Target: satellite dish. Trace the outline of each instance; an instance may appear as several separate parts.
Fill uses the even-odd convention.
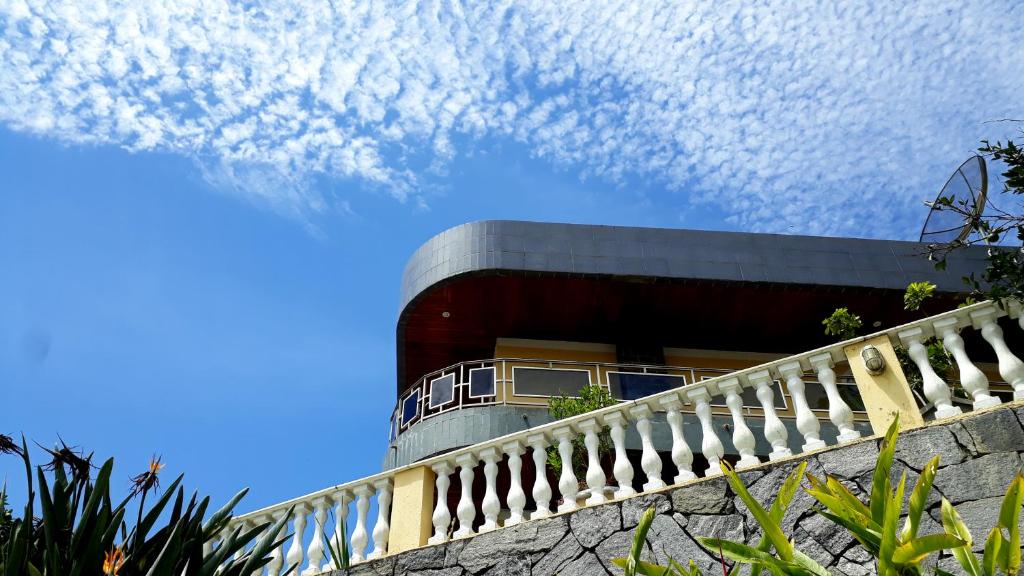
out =
[[[986,163],[982,156],[975,155],[964,162],[949,178],[933,202],[928,203],[931,208],[922,230],[919,241],[931,244],[947,244],[964,241],[972,230],[972,223],[981,217],[985,205],[988,185]],[[947,207],[939,204],[942,198],[950,198],[953,206]]]

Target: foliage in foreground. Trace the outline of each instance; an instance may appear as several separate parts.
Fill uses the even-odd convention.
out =
[[[939,461],[938,455],[927,463],[911,493],[906,511],[903,504],[906,487],[906,474],[893,486],[890,475],[897,440],[898,418],[894,420],[881,444],[868,501],[864,503],[836,478],[829,476],[819,479],[807,473],[808,485],[803,489],[821,505],[815,511],[850,532],[860,546],[874,557],[878,576],[916,576],[924,573],[926,558],[942,550],[949,550],[969,576],[1018,575],[1021,563],[1021,537],[1018,524],[1024,496],[1024,475],[1019,470],[1003,498],[997,525],[988,533],[983,553],[980,558],[972,552],[972,536],[949,501],[942,498],[941,511],[944,533],[919,535],[918,531]],[[795,541],[784,534],[781,521],[804,475],[806,463],[802,462],[784,481],[772,505],[766,510],[749,492],[733,469],[722,463],[729,485],[743,501],[760,526],[763,536],[756,546],[718,538],[698,538],[700,544],[722,560],[725,573],[725,559],[735,561],[729,576],[737,574],[741,565],[750,564],[752,576],[758,576],[766,570],[773,575],[830,576],[830,572],[796,548]],[[703,573],[691,559],[686,567],[671,558],[667,567],[640,560],[647,531],[656,514],[653,507],[645,512],[635,532],[629,556],[611,561],[625,570],[625,576],[697,576]],[[935,572],[941,576],[950,574],[936,567]]]
[[[25,440],[18,447],[5,436],[0,437],[6,453],[19,455],[24,463],[28,498],[22,517],[11,519],[6,538],[0,542],[0,576],[165,576],[247,576],[258,571],[270,561],[269,553],[287,538],[273,539],[284,530],[285,519],[272,524],[265,523],[248,530],[233,529],[216,548],[208,545],[227,528],[234,507],[247,492],[241,491],[219,510],[208,515],[209,497],[198,499],[194,492],[186,501],[181,475],[176,478],[156,501],[146,507],[146,495],[156,495],[161,465],[156,458],[147,471],[133,478],[131,495],[116,504],[112,500],[110,488],[113,460],[109,459],[95,472],[90,458],[65,446],[47,451],[53,460],[44,466],[33,467]],[[125,517],[132,517],[128,506],[138,499],[134,523],[130,528]],[[40,517],[35,519],[37,489]]]

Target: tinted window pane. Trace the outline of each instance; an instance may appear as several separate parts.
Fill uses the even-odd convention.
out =
[[[402,423],[403,425],[407,424],[418,415],[419,389],[404,400],[402,411]]]
[[[824,388],[820,383],[812,381],[806,381],[805,394],[809,407],[814,410],[828,410],[829,404],[826,392]],[[865,407],[857,389],[855,385],[850,385],[838,384],[837,388],[840,396],[853,411],[864,412]]]
[[[564,370],[537,368],[513,367],[513,381],[514,393],[518,395],[554,396],[560,395],[573,396],[590,383],[589,377],[590,371]]]
[[[756,392],[756,388],[750,387],[745,387],[741,392],[742,405],[747,408],[762,408],[760,401],[757,397]],[[786,405],[786,401],[783,396],[780,381],[774,380],[771,386],[773,393],[773,404],[776,409],[785,409]],[[712,406],[726,406],[724,400],[724,396],[716,396],[711,403]],[[708,377],[703,377],[702,380],[710,379]]]
[[[494,396],[495,392],[494,373],[494,368],[486,368],[484,369],[472,369],[470,372],[470,381],[469,392],[472,397]]]
[[[452,401],[454,397],[455,374],[450,374],[436,379],[432,380],[430,385],[429,406],[433,408],[439,407]]]
[[[610,392],[613,398],[628,400],[634,400],[685,385],[686,381],[684,376],[676,376],[660,374],[608,372],[608,377]]]

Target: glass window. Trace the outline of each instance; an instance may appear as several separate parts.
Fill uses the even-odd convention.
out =
[[[420,391],[417,389],[403,401],[402,410],[402,425],[404,426],[408,424],[418,416]]]
[[[590,370],[557,369],[522,367],[513,367],[513,390],[515,395],[534,396],[574,396],[584,387],[590,385]]]
[[[685,376],[645,373],[608,372],[608,380],[610,392],[613,398],[624,400],[634,400],[682,386],[686,384]]]
[[[815,381],[805,381],[805,394],[809,407],[813,410],[818,410],[827,411],[829,407],[828,398],[824,387],[819,383]],[[851,409],[856,412],[865,412],[866,410],[862,399],[855,385],[849,384],[837,383],[837,389],[840,396]]]
[[[493,396],[495,395],[495,383],[494,379],[495,371],[493,367],[484,368],[470,369],[469,396],[475,398]]]
[[[744,387],[740,394],[742,405],[746,408],[762,408],[760,400],[756,397],[756,387]],[[773,379],[771,387],[773,394],[773,404],[776,409],[786,409],[786,400],[783,395],[780,382]],[[726,406],[724,399],[724,395],[714,396],[711,406]],[[703,376],[701,380],[706,380],[713,377]]]
[[[444,376],[431,380],[430,384],[429,403],[429,408],[435,408],[451,402],[454,398],[455,374],[449,374]]]

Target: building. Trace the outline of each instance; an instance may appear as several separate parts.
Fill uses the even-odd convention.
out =
[[[928,303],[929,312],[955,308],[964,275],[983,269],[983,250],[956,253],[942,273],[925,258],[922,244],[896,241],[485,220],[448,229],[427,241],[411,256],[403,276],[397,334],[397,398],[384,465],[386,470],[549,422],[547,403],[551,395],[571,395],[581,386],[594,383],[607,389],[616,400],[628,401],[835,342],[823,332],[822,319],[842,305],[861,316],[867,333],[924,317],[926,313],[904,311],[902,295],[909,282],[927,280],[938,285],[937,296]],[[795,452],[801,444],[786,383],[774,380],[774,402]],[[836,389],[853,412],[856,429],[867,433],[871,428],[850,374],[840,370]],[[823,423],[822,438],[831,445],[839,432],[828,420],[828,399],[822,386],[806,386],[806,401]],[[671,450],[669,427],[655,426],[654,444],[659,453]],[[723,437],[729,435],[729,407],[711,404]],[[700,446],[700,423],[688,418],[684,432],[692,445]],[[744,411],[762,409],[754,388],[742,391]],[[1013,395],[992,366],[993,393],[1009,398]],[[634,431],[625,438],[632,459],[639,459],[640,436]],[[767,455],[772,448],[756,428],[758,456]],[[977,336],[967,346],[986,346]]]

